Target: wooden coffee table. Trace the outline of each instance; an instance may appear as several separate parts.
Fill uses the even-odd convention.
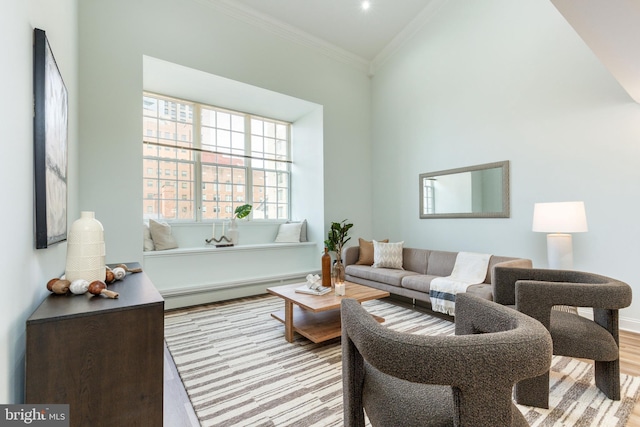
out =
[[[323,342],[341,335],[340,305],[343,298],[352,298],[360,302],[388,297],[388,292],[350,282],[345,282],[346,292],[344,296],[335,296],[334,291],[320,296],[300,293],[296,293],[295,289],[305,284],[300,283],[267,288],[269,293],[284,299],[285,303],[284,309],[270,315],[285,324],[285,338],[289,343],[294,341],[294,332],[298,332],[315,343]],[[383,322],[384,318],[373,316],[378,322]]]

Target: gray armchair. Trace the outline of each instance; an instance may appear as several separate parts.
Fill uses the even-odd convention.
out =
[[[553,354],[592,360],[595,360],[595,381],[598,388],[611,400],[620,400],[619,339],[619,309],[630,306],[632,298],[632,291],[629,285],[623,282],[603,276],[584,272],[564,270],[528,269],[496,267],[494,271],[494,301],[501,304],[514,306],[517,310],[538,320],[549,330],[553,341]],[[548,409],[549,385],[549,371],[539,376],[524,380],[517,384],[515,394],[517,403]],[[552,309],[556,306],[593,307],[593,321],[574,312]]]
[[[548,331],[537,321],[516,311],[468,294],[458,294],[456,301],[456,336],[425,336],[393,331],[375,321],[370,314],[353,299],[343,299],[341,308],[342,332],[344,423],[346,427],[365,425],[364,409],[373,426],[528,426],[527,422],[512,401],[512,386],[519,380],[542,374],[550,368],[552,344]]]

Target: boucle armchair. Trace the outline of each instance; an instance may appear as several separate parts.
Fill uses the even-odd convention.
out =
[[[551,362],[552,343],[548,331],[537,321],[516,311],[487,300],[468,294],[460,294],[457,299],[456,336],[427,336],[393,331],[375,321],[372,316],[353,299],[344,299],[341,306],[344,416],[344,426],[365,426],[364,409],[373,426],[528,426],[527,422],[512,401],[512,386],[521,379],[539,375],[548,370]]]
[[[608,277],[584,272],[565,270],[527,269],[497,267],[494,272],[494,301],[506,305],[514,305],[517,310],[538,320],[549,330],[553,341],[553,354],[595,360],[595,381],[598,388],[611,400],[620,400],[619,337],[619,309],[630,306],[632,298],[632,290],[628,284]],[[549,371],[542,375],[519,382],[516,386],[515,396],[518,403],[548,409],[549,393]],[[555,306],[593,307],[593,321],[576,313],[565,310],[551,309]]]

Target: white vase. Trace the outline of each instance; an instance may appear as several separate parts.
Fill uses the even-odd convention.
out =
[[[95,280],[99,280],[104,281],[106,272],[105,261],[104,229],[101,223],[95,219],[95,212],[82,211],[80,218],[73,223],[69,231],[67,239],[67,253],[65,275],[66,280],[73,281],[79,279],[83,279],[91,282]]]
[[[235,218],[231,219],[231,220],[228,232],[228,237],[233,245],[238,245],[239,236],[239,232],[237,226],[236,220]]]

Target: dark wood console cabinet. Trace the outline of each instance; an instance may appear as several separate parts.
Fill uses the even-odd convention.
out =
[[[70,404],[70,426],[163,426],[163,374],[164,300],[144,272],[127,275],[124,280],[109,285],[109,289],[119,293],[118,299],[87,295],[49,295],[29,318],[26,327],[26,403],[41,404]],[[139,267],[138,263],[129,263],[129,267]]]

